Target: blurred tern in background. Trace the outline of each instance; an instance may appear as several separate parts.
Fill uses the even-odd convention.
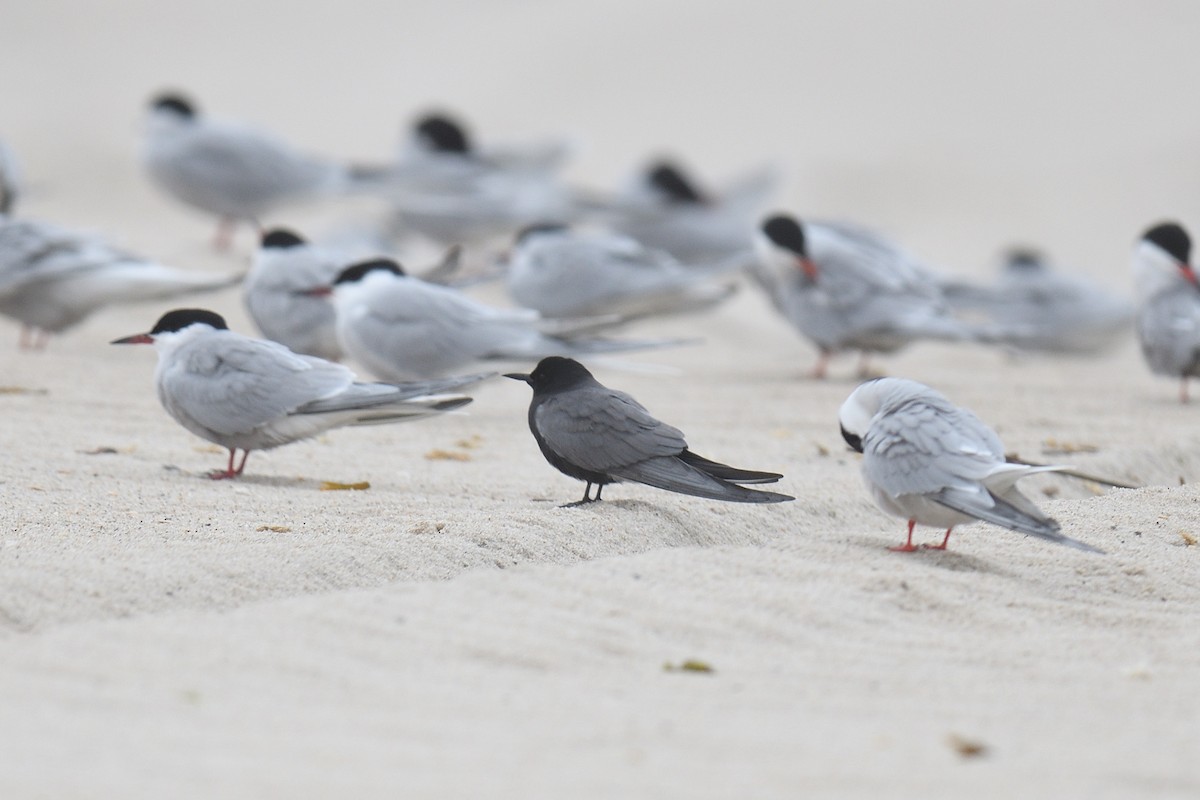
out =
[[[1166,221],[1148,229],[1135,247],[1132,262],[1137,300],[1136,328],[1144,357],[1152,372],[1180,379],[1180,402],[1188,402],[1188,378],[1200,376],[1200,282],[1190,262],[1191,239],[1180,224]]]
[[[568,187],[557,175],[573,148],[564,140],[537,142],[522,146],[478,146],[460,121],[444,113],[433,113],[416,120],[394,166],[389,169],[389,196],[395,212],[396,226],[402,234],[416,233],[443,245],[481,246],[499,237],[511,236],[523,227],[544,220],[569,221],[579,216],[586,204],[581,194]]]
[[[825,378],[830,356],[844,350],[861,350],[860,374],[866,376],[868,354],[892,352],[917,340],[970,341],[996,340],[998,333],[953,318],[938,278],[906,253],[873,233],[847,224],[802,222],[788,215],[774,215],[763,222],[758,242],[759,260],[750,271],[780,313],[819,348],[820,357],[811,374],[816,378]]]
[[[562,224],[534,225],[519,233],[509,257],[508,289],[515,302],[548,317],[574,317],[614,313],[638,317],[698,310],[713,306],[732,295],[736,286],[727,276],[728,268],[705,269],[684,265],[666,252],[648,249],[634,239],[616,233],[575,231]]]
[[[243,286],[243,298],[248,313],[264,336],[298,353],[335,361],[343,356],[337,340],[335,310],[328,298],[313,296],[310,291],[330,284],[350,260],[337,250],[321,247],[306,241],[290,230],[279,228],[265,232]]]
[[[1096,282],[1055,269],[1036,251],[1023,248],[1012,250],[1007,256],[1001,275],[993,284],[980,286],[964,282],[945,282],[944,287],[947,300],[955,309],[980,314],[987,320],[1014,330],[1008,343],[1021,350],[1071,354],[1095,354],[1111,348],[1130,330],[1135,310],[1131,302],[1112,293]]]
[[[616,229],[638,240],[648,247],[667,251],[684,263],[708,263],[740,258],[744,265],[753,260],[756,224],[777,189],[780,179],[778,170],[768,167],[746,174],[718,191],[710,192],[699,187],[678,164],[667,159],[651,164],[632,181],[627,191],[614,201],[611,224]]]
[[[98,236],[67,230],[45,222],[16,218],[0,212],[0,313],[22,322],[20,346],[39,349],[45,345],[48,334],[60,332],[80,322],[94,311],[108,305],[169,298],[191,293],[220,289],[238,283],[242,275],[215,275],[163,266],[110,245]]]
[[[243,299],[250,316],[265,337],[282,344],[295,352],[336,361],[342,358],[343,352],[336,333],[336,311],[327,289],[347,265],[381,255],[382,249],[359,244],[326,244],[309,242],[291,230],[276,228],[265,233],[244,283]],[[461,248],[450,248],[439,264],[420,276],[422,280],[448,284],[457,277]]]
[[[339,274],[332,288],[337,317],[337,333],[344,352],[382,379],[397,380],[435,377],[482,360],[536,360],[549,355],[595,354],[627,351],[682,344],[676,339],[634,340],[607,340],[589,335],[598,328],[615,324],[610,319],[544,320],[534,311],[494,308],[475,301],[458,290],[429,283],[405,274],[400,265],[385,258],[352,265]]]
[[[178,94],[163,94],[151,101],[141,157],[151,179],[167,193],[186,204],[220,218],[214,244],[222,250],[229,247],[234,226],[238,221],[261,225],[262,216],[289,202],[344,191],[355,185],[355,175],[347,166],[302,154],[274,136],[240,124],[204,117],[190,100]]]

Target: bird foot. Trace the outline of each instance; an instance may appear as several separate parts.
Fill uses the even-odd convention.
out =
[[[559,508],[573,508],[597,502],[597,498],[589,498],[567,503],[559,506]]]
[[[920,546],[924,549],[944,551],[947,550],[947,543],[943,542],[942,544],[932,545],[934,544],[924,544]]]
[[[239,476],[239,472],[232,470],[214,470],[204,474],[206,477],[212,480],[222,480],[235,478]]]
[[[915,552],[918,548],[918,547],[910,543],[889,547],[888,550],[895,552]]]

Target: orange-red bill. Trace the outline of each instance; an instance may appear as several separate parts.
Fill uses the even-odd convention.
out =
[[[124,337],[111,341],[110,344],[153,344],[153,339],[150,334],[145,333],[141,333]]]

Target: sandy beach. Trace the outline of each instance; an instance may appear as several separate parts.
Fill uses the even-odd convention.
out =
[[[1019,357],[978,346],[919,345],[876,362],[884,372],[929,383],[994,426],[1009,450],[1031,460],[1059,462],[1145,488],[1110,491],[1055,475],[1023,484],[1068,535],[1108,551],[1099,557],[981,524],[957,530],[947,552],[890,553],[905,525],[875,508],[837,428],[837,408],[856,384],[854,358],[835,360],[830,381],[805,379],[816,355],[749,284],[732,301],[705,315],[638,324],[630,335],[704,337],[704,343],[596,363],[595,374],[684,431],[696,452],[741,466],[778,471],[795,503],[758,507],[722,504],[631,485],[609,486],[602,504],[562,510],[583,488],[545,463],[526,425],[529,388],[503,379],[480,385],[465,412],[408,425],[348,429],[251,457],[240,481],[204,480],[226,455],[176,425],[154,397],[152,348],[110,348],[112,338],[145,330],[174,302],[107,308],[35,353],[16,349],[18,325],[0,319],[0,525],[0,796],[13,798],[252,797],[724,798],[875,797],[1183,798],[1200,796],[1200,490],[1200,410],[1178,403],[1176,383],[1149,375],[1131,333],[1115,352],[1091,359]],[[231,255],[211,250],[212,221],[165,198],[141,174],[136,152],[144,102],[164,86],[188,90],[207,112],[269,128],[306,149],[349,159],[387,159],[406,120],[431,104],[460,110],[486,139],[569,133],[581,143],[571,179],[611,189],[652,153],[676,152],[714,182],[769,161],[786,171],[779,207],[878,227],[947,273],[984,278],[1005,246],[1023,241],[1129,295],[1131,246],[1145,227],[1166,217],[1200,229],[1200,107],[1191,101],[1200,8],[1184,3],[755,2],[698,4],[685,13],[669,2],[344,3],[328,10],[217,1],[187,8],[124,0],[96,5],[21,2],[6,8],[0,32],[0,136],[20,157],[28,189],[20,214],[94,231],[171,265],[220,272],[247,267],[254,241],[243,230]],[[270,219],[310,231],[353,217],[363,204],[329,202]],[[195,299],[253,334],[236,288]],[[371,483],[367,491],[322,491],[324,481]],[[503,304],[502,286],[472,292]]]

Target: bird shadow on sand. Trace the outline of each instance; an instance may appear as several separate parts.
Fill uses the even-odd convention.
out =
[[[266,486],[280,488],[289,488],[320,491],[326,481],[304,477],[275,475],[256,473],[244,474],[235,478],[223,479],[214,479],[211,475],[211,470],[205,471],[196,471],[186,470],[174,465],[164,465],[164,469],[189,480],[197,480],[215,484]]]
[[[613,500],[605,499],[584,503],[565,502],[558,498],[538,497],[531,501],[540,506],[549,506],[548,510],[559,510],[565,513],[585,513],[589,511],[602,513],[609,509],[617,509],[635,511],[650,511],[654,513],[663,513],[662,507],[647,501],[634,499],[619,499]]]
[[[558,509],[560,513],[588,515],[580,518],[621,525],[628,525],[643,532],[648,546],[691,546],[700,547],[720,545],[755,545],[770,537],[766,532],[723,533],[717,530],[711,530],[704,523],[704,518],[688,510],[677,510],[652,501],[632,498],[622,498],[589,503],[579,506]]]
[[[888,552],[887,554],[896,558],[916,561],[922,565],[927,565],[954,572],[973,572],[1012,577],[1011,573],[999,566],[993,561],[966,554],[955,550],[940,550],[918,546],[918,550],[911,552]],[[865,549],[887,551],[888,545],[882,545],[878,539],[856,538],[854,541],[856,545]]]

